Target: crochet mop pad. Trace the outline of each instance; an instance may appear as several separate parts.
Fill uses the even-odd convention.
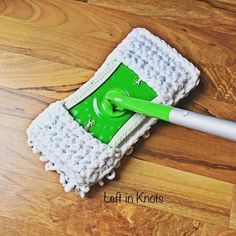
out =
[[[106,88],[106,83],[112,84],[112,80],[119,76],[119,73],[125,73],[127,78],[120,78],[119,87],[128,86],[133,81],[133,91],[141,99],[146,90],[149,95],[145,99],[164,104],[173,105],[188,94],[198,83],[199,70],[161,39],[155,36],[145,29],[140,28],[136,28],[116,47],[90,81],[83,85],[73,94],[64,100],[53,103],[38,116],[31,124],[27,130],[28,142],[34,153],[41,153],[40,159],[46,162],[45,167],[46,170],[57,171],[60,175],[60,181],[66,191],[70,191],[73,189],[83,197],[89,190],[91,186],[97,183],[103,186],[103,178],[113,179],[115,176],[114,168],[118,166],[120,161],[123,156],[138,140],[158,119],[135,113],[129,113],[123,119],[119,118],[117,123],[108,124],[108,127],[98,128],[98,124],[94,121],[89,108],[89,100],[92,96],[96,98],[96,91]],[[87,118],[86,122],[79,119],[77,112],[83,116],[87,112]],[[105,137],[102,132],[106,129],[113,129],[113,132],[109,131],[110,136]],[[95,104],[93,109],[96,110]]]

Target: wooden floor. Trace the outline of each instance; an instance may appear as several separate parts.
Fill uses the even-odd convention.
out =
[[[106,235],[145,235],[230,236],[236,235],[236,147],[235,143],[183,128],[160,122],[153,127],[150,139],[139,141],[132,156],[125,157],[119,170],[119,174],[115,181],[107,182],[103,188],[94,187],[86,199],[81,199],[73,193],[65,193],[59,183],[57,174],[45,172],[42,164],[26,145],[26,128],[35,117],[53,101],[64,98],[73,92],[91,77],[109,53],[133,27],[145,27],[175,47],[201,70],[201,84],[178,106],[219,117],[236,120],[236,0],[230,0],[165,0],[90,0],[86,1],[66,0],[0,0],[0,164],[0,235],[8,236],[23,235],[45,236]],[[137,191],[144,191],[147,195],[158,194],[164,196],[164,203],[104,203],[104,192],[109,195],[118,192],[135,195]]]

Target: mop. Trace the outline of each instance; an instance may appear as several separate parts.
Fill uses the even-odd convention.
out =
[[[136,28],[113,50],[102,65],[91,79],[70,96],[65,99],[49,105],[31,124],[27,130],[28,142],[33,152],[41,154],[40,160],[45,162],[45,170],[50,171],[56,171],[60,176],[60,181],[66,192],[73,190],[82,197],[89,191],[91,186],[97,183],[102,186],[104,177],[110,180],[114,179],[115,175],[114,169],[118,167],[123,156],[131,153],[132,147],[142,135],[147,137],[150,128],[159,119],[236,141],[236,122],[223,120],[172,107],[176,104],[198,85],[200,72],[197,68],[164,41],[143,28]]]

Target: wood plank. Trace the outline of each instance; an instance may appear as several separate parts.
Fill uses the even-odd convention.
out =
[[[7,31],[2,35],[1,42],[5,42],[3,47],[6,52],[2,53],[3,58],[1,70],[2,71],[0,84],[35,93],[39,93],[48,97],[59,98],[65,97],[77,87],[77,72],[78,74],[78,83],[88,80],[93,73],[94,68],[92,58],[96,58],[96,68],[111,49],[131,28],[140,22],[140,18],[135,15],[112,10],[107,10],[76,2],[68,1],[65,7],[62,1],[57,1],[57,8],[54,4],[39,2],[39,9],[43,9],[48,17],[52,10],[55,14],[55,22],[50,17],[48,20],[51,25],[47,26],[47,17],[39,14],[37,21],[29,18],[27,22],[17,19],[2,16],[0,20],[4,25],[9,24],[15,33],[21,29],[18,36],[12,35],[8,27],[3,28]],[[232,156],[236,156],[235,145],[226,141],[178,127],[162,124],[153,130],[153,136],[147,141],[140,143],[140,147],[135,155],[140,159],[151,160],[157,163],[204,175],[211,177],[236,183],[236,177],[235,172],[236,164]],[[227,63],[227,66],[218,65],[218,61],[212,60],[213,56],[205,58],[205,54],[198,55],[200,47],[209,49],[210,45],[206,43],[207,34],[200,40],[196,41],[202,31],[194,31],[186,37],[185,33],[170,26],[166,27],[159,23],[150,21],[145,18],[143,24],[170,41],[175,43],[178,49],[183,49],[185,55],[192,53],[205,61],[202,67],[205,71],[202,78],[202,83],[181,106],[194,110],[208,113],[222,118],[235,119],[234,95],[222,95],[224,90],[229,91],[229,86],[235,84],[232,75],[234,71],[229,62],[233,60],[231,46],[228,50],[223,42],[219,45],[221,57],[221,63]],[[68,18],[69,25],[60,21],[62,17],[58,12],[63,12]],[[68,51],[73,51],[74,56],[64,57],[66,45],[70,45]],[[84,63],[79,63],[81,67],[73,66],[76,58],[84,58]],[[55,44],[62,60],[58,60],[53,49]],[[35,117],[43,108],[39,109],[36,103],[36,109],[31,117]],[[29,38],[28,34],[35,30],[35,38]],[[22,69],[15,65],[22,60]],[[77,16],[79,25],[75,25],[73,21]],[[88,51],[92,54],[91,58],[84,54]],[[40,72],[35,74],[35,68],[41,68]],[[183,45],[190,45],[190,48],[182,48]],[[120,30],[116,29],[115,24],[119,24]],[[186,136],[190,143],[186,146]],[[186,156],[180,160],[176,156],[182,156]],[[97,23],[95,27],[93,23],[95,19]],[[107,21],[112,16],[113,21]],[[41,49],[35,50],[39,45]],[[83,51],[77,50],[78,46]],[[179,150],[180,145],[184,150]],[[26,8],[22,4],[21,9]],[[64,45],[58,49],[58,45]],[[27,109],[23,103],[23,109]],[[225,82],[231,80],[230,84]],[[55,24],[56,20],[60,23]],[[31,59],[33,63],[29,64]],[[67,74],[70,75],[65,79]],[[86,28],[82,25],[86,24]],[[83,65],[88,69],[84,69]],[[86,18],[81,17],[86,15]]]
[[[25,95],[23,91],[18,91],[1,87],[0,92],[0,137],[5,137],[0,139],[0,159],[2,163],[1,168],[6,170],[13,171],[19,173],[23,173],[30,176],[33,176],[47,180],[48,176],[45,172],[42,164],[38,162],[38,157],[32,155],[31,149],[27,145],[26,130],[32,120],[41,112],[52,102],[56,99],[48,98],[43,96],[32,94]],[[58,177],[55,176],[54,181],[56,182],[58,181]]]
[[[0,216],[0,231],[2,235],[13,236],[27,235],[28,236],[49,236],[47,235],[54,236],[73,236],[70,234],[68,234],[64,232],[59,232],[55,230],[57,229],[51,230],[47,229],[44,225],[38,223],[26,222],[17,219],[13,219],[6,217],[4,217]]]
[[[36,223],[31,220],[22,220],[6,217],[0,216],[0,232],[4,235],[14,236],[19,235],[53,235],[63,235],[67,236],[72,235],[79,235],[75,232],[83,232],[84,234],[91,235],[91,232],[99,234],[103,233],[107,235],[118,232],[122,232],[126,235],[137,234],[147,235],[159,233],[172,235],[178,234],[179,235],[190,235],[194,233],[196,236],[204,234],[214,234],[232,235],[235,231],[211,224],[209,224],[163,212],[162,211],[135,205],[122,203],[115,205],[110,205],[109,208],[98,200],[95,201],[101,204],[94,204],[100,212],[98,211],[84,222],[83,218],[84,214],[78,219],[82,219],[83,221],[79,223],[72,221],[73,222],[64,221],[64,227],[63,232],[60,232],[56,226],[57,222],[53,221],[52,226],[54,226],[52,231],[39,222]],[[89,206],[90,201],[84,201],[82,206],[77,205],[77,215],[81,209],[91,211],[91,206]],[[64,214],[67,208],[63,208],[56,212],[52,210],[53,214],[52,215],[58,219]],[[58,200],[54,200],[52,205],[56,206],[61,204],[58,196]],[[98,232],[98,225],[102,231]],[[103,218],[108,219],[107,221],[103,222]],[[71,219],[75,216],[76,212],[75,211]],[[122,229],[126,230],[125,232],[120,230]],[[91,230],[91,226],[95,226]],[[67,230],[70,234],[66,233]],[[102,211],[104,209],[107,211]]]
[[[76,90],[85,82],[91,78],[94,73],[94,71],[87,69],[76,67],[41,59],[26,55],[22,54],[9,52],[0,50],[0,70],[1,74],[0,78],[0,86],[4,86],[10,88],[14,88],[23,91],[28,91],[31,93],[38,94],[57,99],[62,99],[66,97]]]
[[[57,31],[53,38],[48,37],[48,30],[43,32],[47,39],[47,43],[46,47],[55,48],[53,52],[54,56],[45,54],[41,57],[75,65],[87,66],[93,68],[91,58],[101,55],[100,59],[96,58],[96,61],[100,63],[115,44],[110,41],[118,42],[132,27],[136,26],[140,18],[132,15],[115,11],[106,11],[106,15],[112,16],[113,21],[108,21],[104,16],[102,9],[88,7],[84,4],[74,3],[68,0],[68,7],[61,6],[62,3],[59,0],[56,10],[54,5],[50,4],[40,4],[40,8],[49,13],[53,11],[56,16],[53,27],[54,31],[50,32],[52,36]],[[217,34],[222,32],[217,32],[213,35],[209,35],[212,29],[211,27],[206,29],[199,25],[186,35],[185,33],[169,21],[163,22],[150,21],[145,18],[142,19],[143,25],[151,29],[178,49],[186,56],[191,57],[192,61],[198,62],[200,67],[203,71],[203,75],[208,74],[211,78],[202,78],[205,88],[205,94],[211,95],[215,88],[216,90],[215,97],[228,100],[234,102],[235,81],[232,77],[233,69],[234,48],[235,50],[234,40],[228,40],[220,41],[216,47],[212,48],[208,41],[220,38]],[[79,48],[83,44],[83,53],[78,47],[76,51],[72,49],[77,42],[70,43],[68,51],[73,51],[74,55],[78,55],[83,59],[84,63],[79,62],[70,54],[68,58],[57,46],[67,43],[68,38],[65,33],[71,33],[76,36],[76,40],[84,40],[77,43]],[[40,56],[42,52],[34,49],[26,50],[32,47],[35,41],[29,43],[27,42],[20,46],[20,40],[18,35],[18,42],[12,44],[13,47],[8,47],[10,40],[2,46],[2,48],[36,56]],[[26,28],[22,26],[21,38],[29,35],[24,35],[24,31],[35,31],[36,34],[42,44],[39,33],[37,33],[39,29],[34,27],[41,26],[40,30],[47,30],[44,16],[39,15],[37,20],[29,18],[26,23],[30,22]],[[81,25],[75,25],[69,21],[75,17],[75,9],[81,13],[81,15],[86,15],[88,18],[80,20]],[[60,23],[61,15],[61,11],[68,16],[68,21],[71,23],[69,27],[67,23],[56,24],[56,18]],[[122,27],[122,31],[114,31],[113,23],[119,24],[120,26],[124,26],[124,18],[127,22],[127,17],[129,22],[129,27]],[[92,49],[97,51],[88,58],[84,53],[84,48],[91,48],[91,45],[97,45]],[[228,81],[231,79],[232,81],[228,86],[232,87],[229,94],[225,93],[226,89],[224,89],[225,85],[224,81]],[[58,31],[63,31],[63,42],[59,42],[55,46],[55,39],[60,38]],[[102,25],[106,28],[98,29],[94,28],[93,21],[94,16],[98,25]],[[221,35],[222,37],[230,38],[232,34],[228,31],[226,35]],[[111,29],[113,30],[109,37],[107,31]],[[86,21],[86,30],[82,25]],[[105,46],[106,43],[107,48],[101,48],[101,45]],[[189,44],[188,48],[182,47]],[[90,53],[91,50],[87,50],[86,53]],[[214,64],[212,64],[212,58],[214,58]],[[220,79],[224,78],[223,84]],[[222,62],[227,64],[222,66]],[[55,56],[60,53],[59,57]],[[97,64],[96,68],[101,64]],[[78,33],[78,26],[80,30]],[[101,42],[103,40],[105,44]],[[51,52],[50,48],[48,51]]]
[[[107,186],[108,190],[113,192],[122,189],[132,193],[141,189],[147,190],[149,194],[156,191],[163,191],[163,194],[166,193],[169,204],[160,209],[166,210],[180,214],[183,212],[188,216],[192,216],[207,220],[211,222],[227,225],[227,221],[229,216],[229,212],[231,192],[232,185],[203,177],[195,177],[195,175],[187,174],[154,164],[143,161],[136,160],[132,158],[128,163],[124,162],[124,166],[120,171],[119,181],[116,181],[114,187],[112,182]],[[1,136],[5,136],[1,141],[1,154],[2,164],[1,169],[14,172],[23,175],[31,176],[35,178],[54,182],[58,182],[58,176],[52,173],[47,173],[43,171],[42,164],[38,161],[36,156],[31,153],[30,148],[26,148],[26,139],[25,130],[32,117],[40,112],[40,110],[47,106],[47,102],[38,103],[39,101],[30,97],[20,95],[22,91],[15,93],[7,91],[1,93],[6,100],[11,101],[22,101],[22,104],[17,104],[18,110],[14,106],[7,110],[7,103],[2,100],[0,104],[5,105],[1,109],[2,114],[1,119]],[[181,183],[170,184],[170,190],[167,183],[173,183],[173,178]],[[190,186],[185,186],[187,179],[191,180]],[[6,163],[5,158],[9,156],[12,157]],[[181,196],[179,199],[175,197],[174,193]],[[137,182],[137,187],[132,181],[132,179]],[[142,178],[138,177],[143,170]],[[208,212],[206,212],[200,209],[208,209]],[[202,182],[202,191],[199,190]],[[183,185],[182,190],[178,184]],[[213,195],[208,195],[210,190]],[[176,190],[177,188],[180,192],[177,194]],[[144,182],[148,183],[147,187]],[[191,206],[194,206],[193,211]],[[4,114],[6,110],[8,113]],[[33,109],[30,107],[36,107]]]
[[[236,185],[234,185],[234,187],[232,197],[231,211],[230,215],[230,219],[229,226],[232,228],[236,229]]]
[[[136,160],[132,158],[127,163],[124,161],[124,166],[120,171],[120,175],[119,180],[109,184],[105,189],[110,192],[117,191],[118,188],[131,194],[135,192],[143,189],[150,193],[161,191],[165,194],[169,203],[165,205],[156,206],[163,210],[194,217],[198,219],[203,219],[209,222],[226,226],[229,219],[230,203],[231,197],[232,185],[222,182],[174,170],[144,161]],[[37,95],[29,94],[28,96],[22,91],[16,91],[12,89],[2,89],[1,94],[1,113],[0,124],[1,122],[0,135],[5,138],[1,140],[1,154],[2,164],[1,169],[5,171],[11,171],[23,175],[56,183],[58,182],[58,176],[52,173],[48,173],[44,172],[42,165],[38,160],[36,156],[32,154],[30,148],[26,148],[26,139],[25,130],[31,119],[36,115],[50,103],[51,99]],[[12,106],[9,109],[7,101],[11,101]],[[5,160],[7,156],[12,157],[6,162]],[[104,189],[100,189],[100,194],[103,194]],[[137,183],[132,183],[133,179]],[[93,192],[97,195],[97,190]],[[188,183],[185,181],[192,180]],[[209,191],[212,193],[210,196]],[[170,185],[168,188],[168,182]],[[175,179],[176,183],[173,182]]]
[[[222,146],[222,140],[182,128],[160,123],[159,127],[155,126],[152,130],[152,136],[147,140],[140,140],[138,144],[135,148],[134,156],[140,159],[172,167],[181,169],[219,179],[222,179],[234,183],[236,182],[235,170],[236,162],[232,157],[236,152],[236,147],[226,140]],[[5,147],[1,148],[5,155],[12,156],[17,159],[25,156],[33,166],[36,160],[32,158],[31,152],[29,148],[25,150],[26,137],[25,130],[33,118],[35,117],[54,100],[49,98],[47,99],[43,96],[34,95],[23,91],[16,91],[12,89],[2,88],[0,97],[1,125],[0,131],[1,135],[5,137],[1,142]],[[11,147],[12,144],[20,148],[16,153]],[[37,177],[45,176],[40,170]],[[11,164],[5,162],[6,168],[10,168]],[[11,107],[7,106],[10,101]],[[67,95],[63,93],[59,93],[60,95]],[[204,152],[201,150],[208,150]],[[197,139],[196,137],[202,137]],[[31,159],[35,161],[33,163]]]
[[[99,193],[103,190],[114,193],[119,189],[124,192],[135,196],[136,192],[144,191],[147,194],[151,195],[156,193],[163,194],[165,199],[164,204],[140,203],[146,206],[156,208],[180,215],[193,218],[207,222],[227,226],[228,222],[227,221],[231,202],[232,192],[232,185],[228,183],[219,181],[201,176],[188,173],[166,167],[161,166],[132,158],[127,158],[127,163],[124,163],[122,167],[122,171],[117,180],[110,183],[103,189],[98,189]]]
[[[108,51],[116,45],[117,37],[120,41],[123,32],[113,29],[112,33],[109,32],[113,26],[123,22],[117,18],[113,21],[104,25],[105,22],[109,22],[111,14],[107,15],[103,14],[98,19],[94,19],[95,9],[91,12],[87,5],[83,3],[72,1],[66,1],[57,0],[53,5],[50,1],[40,2],[36,5],[31,0],[29,3],[33,12],[31,17],[25,21],[16,18],[2,16],[0,19],[0,24],[6,25],[0,35],[1,44],[0,49],[6,50],[36,57],[74,66],[78,66],[91,69],[97,69],[106,56]],[[97,25],[101,24],[105,26],[100,31]],[[130,27],[126,25],[126,32],[130,31]],[[26,10],[23,3],[21,7]],[[29,38],[29,34],[35,35]],[[45,14],[40,13],[45,12]]]
[[[10,39],[2,39],[3,44],[2,48],[36,56],[58,61],[64,63],[97,69],[108,53],[133,27],[140,26],[146,27],[158,35],[166,40],[194,62],[198,64],[204,75],[209,74],[210,78],[202,78],[205,85],[205,92],[211,96],[215,88],[214,84],[216,83],[221,87],[221,83],[214,82],[217,78],[213,77],[217,71],[218,78],[225,78],[224,81],[232,77],[227,71],[225,66],[233,69],[235,44],[234,46],[234,40],[230,40],[231,33],[224,34],[220,32],[213,33],[210,27],[206,29],[200,23],[197,27],[191,26],[192,30],[187,34],[174,23],[171,23],[168,19],[164,22],[161,21],[149,20],[145,17],[142,18],[142,25],[140,25],[140,16],[137,16],[119,11],[107,10],[105,15],[103,9],[82,3],[70,1],[64,6],[62,2],[58,0],[56,8],[54,4],[39,4],[38,10],[42,9],[49,15],[52,10],[55,16],[54,22],[49,17],[48,22],[39,12],[37,20],[29,18],[26,25],[21,20],[17,26],[18,21],[14,20],[14,26],[8,17],[6,23],[10,24],[5,30],[14,27],[15,31],[21,29],[17,36],[17,41],[10,35]],[[210,45],[209,41],[216,41],[222,37],[228,39],[226,44],[226,40],[217,42],[217,47]],[[35,37],[29,41],[28,36],[28,32],[34,32]],[[48,51],[43,53],[36,41],[40,41],[40,45]],[[62,12],[68,17],[67,21],[63,22]],[[41,38],[39,31],[44,35],[44,39]],[[231,96],[227,95],[222,95],[225,99]],[[65,46],[68,50],[65,56]],[[79,20],[74,20],[75,17],[80,18]],[[107,18],[112,17],[112,22]],[[114,27],[119,24],[119,29]],[[23,38],[28,38],[22,43]],[[94,25],[93,21],[96,21],[96,25]],[[3,16],[2,21],[6,20]],[[214,57],[214,63],[211,62]],[[214,35],[209,34],[210,31]],[[50,29],[50,34],[47,30]],[[212,88],[207,88],[212,85]]]
[[[65,98],[91,77],[109,53],[133,27],[141,26],[147,28],[168,42],[199,67],[202,73],[200,86],[178,106],[224,118],[236,120],[235,41],[235,4],[232,0],[212,1],[192,1],[188,4],[184,1],[151,1],[89,0],[87,4],[82,1],[69,0],[41,1],[5,0],[0,2],[0,162],[0,235],[7,235],[136,235],[236,235],[236,231],[227,228],[236,228],[235,207],[236,161],[232,157],[236,156],[236,148],[234,143],[178,127],[162,123],[153,127],[151,139],[139,141],[132,156],[124,158],[115,181],[106,183],[104,188],[94,187],[86,199],[81,199],[72,193],[65,193],[59,183],[57,173],[45,172],[42,164],[26,145],[26,129],[32,120],[53,101]],[[157,193],[164,195],[164,203],[150,203],[128,204],[124,202],[113,204],[104,203],[104,191],[110,196],[118,191],[132,195],[139,191],[143,191],[149,195]],[[209,177],[197,175],[192,173],[204,175]]]
[[[114,0],[111,1],[107,0],[88,0],[88,3],[100,6],[107,7],[117,10],[124,11],[147,17],[152,18],[156,20],[163,19],[167,19],[172,21],[176,21],[187,24],[200,25],[204,25],[205,28],[210,26],[217,30],[228,31],[229,28],[233,29],[235,17],[236,8],[236,4],[234,0],[218,1],[220,0],[206,1],[200,1],[192,0],[188,1],[189,5],[183,0],[178,2],[174,0],[163,1],[157,0],[153,1],[145,0],[128,0],[130,1]],[[217,28],[219,24],[221,27]]]
[[[132,0],[127,2],[120,0],[109,1],[105,0],[89,0],[88,3],[95,5],[113,9],[120,10],[117,15],[124,11],[141,16],[144,21],[148,19],[153,23],[157,23],[166,28],[166,33],[161,30],[156,33],[168,41],[182,53],[187,56],[200,67],[202,74],[202,79],[204,86],[204,92],[210,96],[209,87],[215,87],[217,91],[213,96],[218,99],[228,101],[235,104],[236,85],[235,74],[234,57],[236,45],[234,28],[236,20],[235,12],[236,6],[235,2],[231,1],[198,1],[192,0],[186,4],[186,1],[177,1],[173,0],[167,1],[152,1]],[[152,30],[156,30],[154,26]]]
[[[177,168],[187,171],[197,173],[218,179],[221,179],[230,182],[235,183],[236,159],[232,157],[236,157],[236,146],[231,142],[214,137],[195,131],[172,125],[166,124],[163,122],[159,122],[151,131],[151,137],[146,140],[142,139],[135,147],[134,152],[134,157],[159,164],[166,165],[170,167]],[[227,172],[227,175],[222,174]]]
[[[183,215],[190,215],[204,221],[213,222],[221,226],[227,226],[229,218],[229,209],[232,186],[226,183],[191,174],[187,174],[183,172],[133,159],[130,159],[128,164],[124,167],[123,174],[119,176],[119,181],[114,181],[102,189],[93,190],[86,199],[81,199],[73,193],[65,193],[59,183],[55,183],[27,176],[14,173],[10,171],[0,170],[1,188],[0,198],[1,202],[0,215],[7,218],[16,219],[34,224],[39,224],[43,225],[50,230],[56,229],[60,232],[65,232],[72,235],[80,233],[90,225],[95,230],[101,232],[107,227],[111,230],[117,221],[121,226],[116,232],[126,232],[128,225],[133,222],[132,217],[138,219],[140,215],[146,214],[154,217],[153,220],[147,217],[143,217],[142,222],[150,222],[155,225],[160,219],[156,214],[160,214],[156,209],[163,209]],[[142,190],[149,194],[158,192],[164,195],[164,205],[145,203],[134,204],[120,203],[114,204],[104,203],[103,198],[103,190],[110,194],[117,191],[117,189],[122,189],[122,192],[132,193]],[[105,227],[97,223],[103,221],[108,217],[110,218],[109,226]],[[155,168],[156,174],[150,174],[151,169]],[[169,222],[173,216],[174,223],[176,218],[171,214],[170,219],[165,219]],[[197,221],[185,219],[192,224]],[[142,208],[142,205],[151,206],[151,208]],[[140,171],[145,173],[141,173],[144,177],[140,179]],[[146,177],[150,181],[149,185],[145,180]],[[169,214],[164,213],[160,213],[165,215],[168,217]],[[133,224],[134,228],[140,224]],[[184,226],[184,218],[180,217],[183,221]],[[131,172],[130,169],[135,170]]]

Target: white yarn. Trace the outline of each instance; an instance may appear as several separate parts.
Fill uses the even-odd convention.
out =
[[[136,28],[125,38],[107,58],[104,64],[109,64],[110,61],[117,60],[126,65],[131,69],[144,81],[157,92],[158,96],[154,101],[160,103],[171,105],[174,105],[187,95],[192,89],[198,85],[200,79],[198,79],[200,72],[195,66],[164,41],[158,37],[153,35],[147,30],[143,28]],[[157,122],[157,118],[148,118],[140,125],[135,125],[131,124],[127,130],[127,124],[125,131],[118,136],[122,136],[122,140],[125,139],[119,146],[123,155],[129,147],[136,143],[140,136],[142,136],[151,126]]]
[[[66,192],[71,191],[74,187],[78,193],[85,193],[89,191],[89,186],[101,180],[104,176],[108,175],[108,178],[112,178],[114,174],[113,172],[109,177],[109,173],[113,171],[113,167],[117,165],[122,156],[119,149],[112,148],[109,146],[94,138],[91,134],[87,133],[85,129],[76,122],[63,105],[63,100],[52,104],[33,121],[27,131],[29,145],[33,147],[33,152],[37,153],[41,152],[43,155],[40,159],[47,162],[45,165],[45,170],[50,171],[57,171],[60,175],[60,183],[63,185]]]
[[[172,48],[164,41],[156,36],[155,36],[145,29],[141,28],[136,28],[126,37],[108,57],[107,62],[115,58],[117,59],[137,73],[140,78],[156,91],[159,97],[159,102],[166,104],[176,104],[188,92],[199,83],[198,79],[200,72],[195,66],[176,51],[176,49]]]
[[[33,153],[42,153],[40,160],[46,162],[45,166],[45,170],[56,171],[60,174],[60,181],[67,193],[73,189],[83,197],[89,190],[91,185],[98,183],[102,186],[104,177],[112,180],[115,176],[114,168],[118,166],[121,159],[124,154],[138,139],[142,135],[156,122],[156,118],[150,118],[137,129],[129,129],[124,136],[125,140],[119,147],[115,148],[103,143],[94,137],[75,121],[64,106],[66,99],[52,104],[35,119],[27,130],[28,139],[28,143],[32,148]],[[102,67],[113,60],[118,60],[128,66],[139,75],[138,76],[157,92],[158,96],[157,101],[166,104],[175,104],[182,98],[187,95],[189,91],[197,85],[199,73],[198,69],[162,40],[152,34],[145,29],[137,28],[130,33],[107,58]]]

